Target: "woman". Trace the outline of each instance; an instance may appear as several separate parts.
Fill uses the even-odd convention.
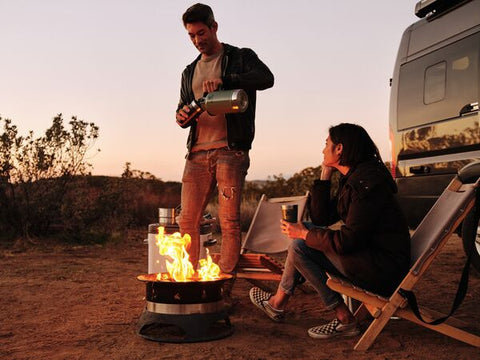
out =
[[[282,232],[294,240],[289,249],[282,278],[277,291],[274,295],[255,287],[250,290],[250,300],[274,321],[283,320],[286,305],[301,277],[309,281],[318,293],[325,307],[335,312],[335,319],[327,324],[310,328],[307,333],[314,338],[324,339],[337,335],[355,336],[359,333],[357,320],[345,304],[341,295],[326,286],[327,273],[346,278],[354,284],[376,293],[387,296],[394,291],[409,269],[410,253],[410,238],[406,220],[395,198],[397,187],[388,170],[383,163],[376,146],[363,128],[354,124],[343,123],[330,128],[323,153],[324,158],[320,180],[316,180],[312,188],[309,206],[310,215],[313,223],[289,223],[282,220],[281,224]],[[331,199],[330,194],[330,180],[334,168],[342,174],[337,196]],[[339,220],[344,223],[338,231],[325,227]]]

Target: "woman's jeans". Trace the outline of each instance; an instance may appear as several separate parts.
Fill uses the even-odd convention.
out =
[[[281,281],[279,286],[287,295],[292,295],[297,284],[299,284],[301,276],[307,280],[319,294],[327,310],[333,309],[340,304],[344,302],[342,296],[329,288],[326,284],[328,277],[326,272],[342,276],[339,272],[321,251],[311,248],[306,245],[304,240],[298,239],[294,239],[289,247],[287,256]],[[305,223],[306,228],[312,228],[313,224]]]
[[[182,180],[181,207],[181,213],[179,219],[179,224],[182,234],[189,233],[192,241],[189,250],[190,260],[195,267],[199,259],[200,247],[200,220],[216,186],[218,187],[218,196],[219,206],[218,213],[222,234],[221,257],[219,263],[221,270],[226,273],[232,273],[235,269],[239,258],[241,245],[240,206],[244,182],[250,162],[248,151],[222,149],[217,149],[190,153],[187,158]]]

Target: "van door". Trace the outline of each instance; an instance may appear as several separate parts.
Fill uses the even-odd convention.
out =
[[[409,225],[415,228],[457,171],[465,165],[475,160],[480,160],[480,122],[478,110],[480,79],[480,31],[466,37],[446,45],[400,66],[398,79],[397,128],[396,139],[400,142],[397,160],[397,171],[400,201],[409,217]]]

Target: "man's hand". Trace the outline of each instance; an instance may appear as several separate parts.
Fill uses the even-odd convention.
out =
[[[189,111],[191,109],[186,105],[184,105],[176,114],[176,121],[178,125],[182,127],[185,125],[185,121],[187,120]]]
[[[215,78],[217,79],[205,80],[202,85],[204,94],[205,93],[209,93],[217,90],[223,83],[221,79],[219,78]]]
[[[307,228],[301,223],[291,223],[286,221],[282,219],[281,222],[281,229],[282,233],[288,236],[289,238],[294,239],[301,239],[305,240],[308,232]]]

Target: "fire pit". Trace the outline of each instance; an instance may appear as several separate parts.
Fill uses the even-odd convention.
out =
[[[141,316],[138,325],[137,334],[149,340],[165,342],[194,342],[214,340],[226,337],[233,333],[233,327],[230,322],[228,315],[225,311],[222,293],[223,283],[233,276],[222,274],[220,279],[207,281],[199,281],[177,282],[169,280],[157,280],[157,274],[138,275],[137,279],[146,283],[146,307]]]
[[[183,235],[179,233],[167,234],[164,227],[158,227],[158,234],[155,238],[159,254],[165,257],[165,266],[168,272],[139,275],[137,279],[146,283],[146,306],[139,320],[137,334],[149,340],[168,342],[195,342],[219,339],[230,335],[234,332],[225,308],[223,298],[223,284],[233,276],[221,273],[218,265],[213,262],[206,250],[206,259],[200,259],[196,270],[189,260],[188,250],[191,239],[188,234]]]

